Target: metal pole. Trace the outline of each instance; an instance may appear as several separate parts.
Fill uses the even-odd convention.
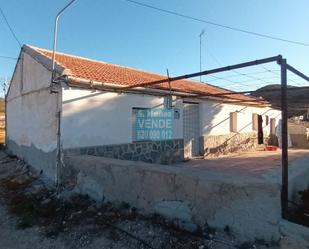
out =
[[[169,94],[167,98],[167,108],[170,109],[172,108],[172,101],[173,103],[172,96],[172,89],[170,80],[169,80],[170,78],[168,68],[167,70],[167,74],[169,89]]]
[[[54,26],[53,46],[52,63],[52,83],[54,82],[55,76],[55,61],[56,53],[57,39],[58,25],[58,21],[61,14],[72,4],[77,0],[71,0],[65,7],[60,10],[56,16]]]
[[[168,68],[166,71],[167,71],[167,76],[168,80],[169,90],[170,96],[172,96],[172,91],[170,79],[169,72]]]
[[[281,59],[281,55],[262,59],[243,63],[223,67],[209,70],[206,70],[201,72],[188,74],[170,78],[170,82],[180,80],[197,77],[202,75],[206,75],[228,71],[245,67],[268,63],[277,61]],[[163,80],[159,80],[148,82],[136,84],[132,86],[123,87],[122,90],[148,86],[168,82],[168,79],[161,79]]]
[[[281,69],[281,97],[282,119],[282,172],[282,180],[281,201],[282,218],[287,218],[288,210],[288,118],[287,95],[287,64],[286,59],[281,59],[279,63],[280,63]]]
[[[55,64],[56,54],[57,40],[58,26],[58,22],[59,18],[64,11],[76,1],[77,0],[71,0],[66,6],[59,11],[55,18],[54,31],[53,44],[52,65],[52,75],[50,88],[50,92],[52,93],[56,93],[58,94],[57,121],[58,119],[57,130],[57,152],[56,173],[56,183],[57,189],[58,189],[61,183],[61,173],[62,162],[61,135],[61,103],[59,103],[60,97],[61,96],[58,89],[54,89],[54,84],[56,84],[55,80],[56,76]]]
[[[202,72],[202,36],[203,36],[205,32],[206,31],[202,30],[199,36],[200,42],[200,72]],[[200,75],[200,83],[202,80],[202,75]]]
[[[295,68],[288,64],[285,66],[287,66],[287,70],[291,71],[292,72],[298,76],[302,78],[307,81],[309,81],[309,77],[301,72],[299,71]]]

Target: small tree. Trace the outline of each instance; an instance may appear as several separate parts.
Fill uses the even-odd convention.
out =
[[[0,86],[2,90],[3,98],[6,95],[9,88],[10,82],[11,84],[11,79],[8,77],[3,77],[1,78],[0,79]]]

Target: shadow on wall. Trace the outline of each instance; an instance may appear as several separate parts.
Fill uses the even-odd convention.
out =
[[[85,95],[85,92],[79,92],[79,96],[70,96],[73,98],[64,101],[62,127],[63,131],[62,135],[64,152],[65,155],[92,155],[126,160],[143,161],[151,163],[168,164],[176,162],[183,161],[183,139],[179,138],[176,131],[175,139],[159,141],[145,141],[133,142],[133,108],[139,107],[144,108],[157,108],[163,106],[163,98],[146,95],[140,95],[131,94],[131,95],[111,93],[100,93],[96,92]],[[179,131],[179,124],[180,120],[175,121],[175,130]]]
[[[146,108],[163,106],[163,98],[145,95],[132,95],[128,101],[125,94],[118,94],[105,92],[89,91],[87,94],[83,93],[78,96],[73,95],[72,98],[64,101],[62,126],[64,131],[62,136],[64,149],[89,147],[93,146],[122,145],[114,150],[132,150],[138,149],[127,147],[131,144],[135,145],[142,142],[132,142],[133,132],[132,124],[133,120],[132,115],[132,107],[144,107]],[[236,109],[228,109],[224,112],[222,103],[210,103],[207,112],[206,118],[203,122],[205,126],[200,128],[204,134],[222,125],[227,132],[223,132],[219,135],[205,135],[198,138],[201,150],[200,154],[207,156],[226,154],[241,151],[251,150],[257,146],[257,132],[247,128],[252,126],[251,112],[245,115],[250,115],[250,121],[235,133],[229,132],[230,115],[229,111],[244,112],[248,107],[241,106]],[[164,144],[146,144],[144,141],[144,147],[138,148],[140,150],[144,149],[152,151],[155,146],[156,150],[152,154],[169,149],[177,149],[179,153],[173,155],[181,157],[179,147],[186,147],[186,145],[178,141],[174,143],[165,142]],[[126,158],[130,159],[130,155],[126,154]],[[173,156],[166,153],[165,157]],[[114,149],[109,146],[108,151]],[[271,110],[267,110],[263,115]],[[107,148],[101,148],[102,151]],[[220,119],[222,115],[223,112],[224,116]],[[90,148],[92,152],[94,148]],[[181,117],[180,122],[183,122]]]
[[[305,125],[289,122],[288,126],[289,132],[291,139],[292,145],[294,148],[303,149],[309,149],[309,127],[308,129]]]
[[[258,144],[258,140],[257,131],[246,131],[248,127],[252,127],[253,122],[251,118],[251,121],[235,132],[231,132],[227,134],[217,135],[211,135],[203,136],[202,140],[203,151],[203,155],[209,157],[214,157],[231,153],[234,153],[242,151],[249,151],[256,148]],[[213,123],[210,127],[206,127],[208,131],[226,122],[230,122],[230,115],[219,122]],[[264,137],[264,143],[268,143],[273,144],[277,139],[272,136],[275,136],[270,134]],[[235,111],[235,112],[239,113],[246,110],[249,107],[242,107],[242,108]],[[272,110],[268,110],[260,115],[264,115]],[[267,124],[263,126],[263,131],[267,126]],[[277,118],[278,116],[274,117]]]
[[[203,137],[204,143],[203,141],[204,149],[204,156],[210,157],[224,155],[230,153],[234,153],[238,151],[247,151],[251,149],[256,147],[257,143],[257,137],[256,132],[246,132],[242,133],[246,128],[252,125],[252,121],[244,126],[235,133],[230,132],[226,134],[218,135],[209,135]],[[213,124],[207,129],[210,130],[221,125],[226,122],[230,123],[230,116],[228,112],[228,116],[219,122]],[[248,107],[243,107],[235,111],[238,113],[246,110]]]
[[[128,95],[111,93],[105,92],[93,92],[83,96],[78,96],[63,102],[63,117],[62,122],[63,134],[63,148],[70,148],[87,146],[121,144],[132,142],[132,124],[133,120],[132,111],[132,107],[144,107],[146,108],[163,107],[163,100],[158,97],[143,95],[142,99],[139,95],[132,94],[127,98]]]
[[[211,101],[206,102],[198,104],[193,102],[193,103],[184,99],[183,114],[183,130],[184,144],[184,148],[185,160],[189,159],[193,157],[200,156],[204,154],[203,150],[204,146],[202,137],[206,129],[211,129],[212,123],[216,122],[217,118],[215,117],[219,116],[222,111],[222,104]],[[224,120],[218,124],[224,123]]]
[[[111,93],[105,92],[95,92],[79,97],[75,97],[69,100],[65,100],[63,106],[63,117],[62,121],[63,135],[63,144],[64,148],[70,148],[108,144],[119,144],[128,142],[132,131],[131,123],[132,121],[131,109],[126,102],[125,94],[119,94],[115,97],[111,97]]]

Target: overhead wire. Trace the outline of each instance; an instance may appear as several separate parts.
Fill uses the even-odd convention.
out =
[[[302,84],[308,85],[308,83],[303,79],[296,75],[292,72],[288,71],[287,76],[287,80],[290,81],[299,86],[305,86]],[[260,66],[264,69],[278,76],[279,78],[280,76],[280,74],[275,72],[272,70],[268,69],[265,65],[261,64]],[[292,77],[290,76],[294,77],[298,78],[296,79],[290,78]],[[302,81],[301,83],[296,81],[298,80]],[[280,82],[277,83],[280,84]],[[278,71],[280,71],[279,69]]]
[[[266,34],[251,31],[231,26],[221,24],[217,23],[207,20],[191,16],[174,11],[165,9],[151,5],[137,1],[133,0],[124,0],[124,1],[137,5],[151,9],[169,14],[180,17],[207,24],[210,25],[226,29],[251,35],[269,39],[283,42],[298,45],[309,47],[309,43],[293,40],[283,38]]]
[[[0,55],[0,58],[3,59],[17,60],[19,58],[8,56]]]
[[[223,76],[206,75],[207,78],[211,77],[215,79],[207,79],[206,81],[213,84],[215,81],[217,86],[222,86],[237,92],[240,91],[245,91],[249,89],[260,87],[270,84],[276,84],[280,83],[280,75],[276,72],[279,72],[279,69],[269,69],[263,66],[263,70],[256,71],[242,72],[238,70],[230,70],[234,74],[230,74]],[[220,67],[223,64],[210,52],[208,47],[208,52],[212,58]],[[245,77],[250,79],[244,80],[231,80],[237,77]],[[220,84],[216,83],[220,80],[222,82],[226,81],[233,84]],[[273,73],[273,76],[269,76],[268,77],[269,73]],[[250,84],[244,84],[249,82],[253,82]],[[257,77],[254,75],[260,75]]]
[[[277,78],[277,76],[267,77],[262,77],[264,78],[258,77],[252,76],[252,75],[269,73],[268,72],[269,70],[266,71],[265,68],[263,71],[253,72],[242,73],[237,70],[232,70],[231,72],[235,74],[221,77],[216,77],[212,75],[206,75],[215,78],[214,80],[207,80],[211,83],[219,80],[223,80],[233,83],[229,85],[224,85],[224,87],[229,88],[234,88],[236,91],[235,87],[236,85],[240,85],[244,87],[249,87],[249,88],[253,86],[253,84],[243,84],[245,83],[255,81],[255,83],[258,82],[263,82],[265,86],[265,84],[274,83],[266,80]],[[222,64],[211,51],[210,52],[209,48],[206,49],[208,53],[216,63],[218,66],[222,67]],[[249,78],[249,80],[238,81],[234,81],[230,79],[233,78],[238,77],[241,76]],[[236,87],[238,92],[239,90],[243,91],[244,89],[245,88],[238,87]],[[281,70],[276,70],[279,71]]]
[[[0,12],[3,17],[4,20],[12,35],[17,43],[18,43],[19,47],[22,47],[22,45],[20,41],[15,33],[13,29],[9,23],[7,18],[6,17],[6,16],[3,11],[1,7],[0,8]]]

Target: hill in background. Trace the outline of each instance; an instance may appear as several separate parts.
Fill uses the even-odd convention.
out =
[[[298,89],[293,86],[288,86],[287,96],[288,106],[289,117],[304,115],[307,113],[309,106],[309,86],[307,90],[303,88]],[[270,85],[263,87],[259,89],[254,93],[252,95],[256,97],[261,97],[271,103],[272,107],[276,109],[281,109],[281,87],[280,83],[275,85]]]

